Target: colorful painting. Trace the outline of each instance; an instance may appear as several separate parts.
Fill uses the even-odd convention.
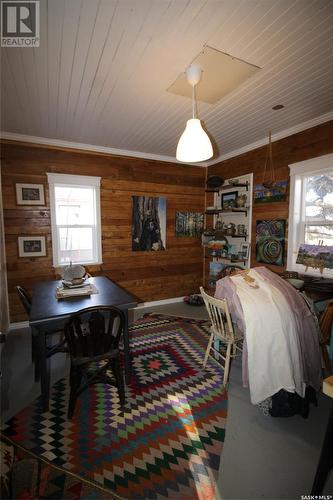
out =
[[[176,211],[176,237],[200,237],[203,229],[203,225],[204,217],[203,213],[187,212],[180,212]]]
[[[165,250],[166,246],[166,198],[143,196],[132,196],[132,251],[160,251]]]
[[[274,186],[270,188],[265,187],[261,184],[255,185],[254,190],[254,203],[258,204],[259,203],[278,202],[286,200],[287,190],[288,181],[279,181],[274,184]]]
[[[282,266],[284,262],[284,253],[285,231],[285,220],[281,219],[275,220],[258,220],[256,224],[256,261],[260,262]]]
[[[318,269],[322,272],[324,268],[333,269],[333,246],[318,245],[304,244],[300,244],[299,250],[296,261],[297,264],[302,264],[307,267]]]

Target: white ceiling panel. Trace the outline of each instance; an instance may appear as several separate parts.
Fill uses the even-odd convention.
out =
[[[333,0],[40,0],[40,48],[2,48],[2,130],[8,133],[94,145],[141,153],[148,156],[155,155],[174,158],[178,140],[191,113],[191,104],[189,98],[171,94],[167,90],[205,46],[209,46],[255,65],[262,69],[214,104],[198,103],[199,117],[203,120],[216,145],[215,159],[267,138],[269,128],[274,135],[315,120],[333,110]],[[271,111],[275,104],[284,104],[284,110]]]

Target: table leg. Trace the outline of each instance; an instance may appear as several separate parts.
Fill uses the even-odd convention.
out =
[[[41,390],[43,411],[47,411],[49,408],[49,396],[50,376],[50,372],[48,360],[46,358],[46,344],[45,331],[42,329],[36,329],[33,334],[35,334],[35,342],[36,352],[35,361],[37,364],[41,382]]]
[[[31,332],[32,352],[32,362],[34,366],[34,376],[35,382],[39,382],[40,378],[40,366],[39,366],[37,353],[38,351],[38,330],[34,328],[31,328]]]
[[[125,369],[125,380],[127,385],[131,384],[130,383],[131,373],[131,362],[130,347],[129,343],[128,324],[128,310],[124,310],[125,322],[124,326],[123,339],[124,347]]]

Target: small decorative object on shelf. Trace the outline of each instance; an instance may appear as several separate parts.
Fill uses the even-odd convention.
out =
[[[208,245],[210,241],[214,240],[215,238],[216,233],[215,229],[206,229],[202,234],[202,245]]]
[[[220,215],[218,215],[215,223],[215,227],[216,231],[222,231],[223,229],[223,223],[222,219]]]
[[[245,194],[238,194],[235,201],[236,201],[236,207],[240,208],[245,207],[245,206],[247,199],[247,195]]]
[[[246,231],[245,226],[244,224],[238,224],[237,227],[237,234],[240,236],[244,236],[246,235]]]
[[[234,223],[229,223],[226,227],[226,235],[231,236],[235,235],[236,231],[236,227]]]

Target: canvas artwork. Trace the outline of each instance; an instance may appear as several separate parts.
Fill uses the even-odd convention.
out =
[[[258,220],[256,224],[256,258],[257,262],[260,262],[282,266],[284,262],[284,253],[285,231],[285,220],[281,219],[275,220]]]
[[[274,184],[274,186],[270,188],[265,187],[261,184],[255,185],[254,190],[254,203],[259,203],[278,202],[286,200],[287,190],[288,181],[279,181]]]
[[[166,246],[166,199],[161,197],[139,196],[132,196],[132,251],[160,251],[165,250]]]
[[[299,250],[296,261],[297,264],[302,264],[307,267],[318,269],[322,272],[324,268],[333,269],[333,246],[318,245],[306,244],[300,244]]]
[[[180,212],[176,211],[176,237],[200,237],[203,229],[203,225],[204,217],[203,213],[187,212]]]

